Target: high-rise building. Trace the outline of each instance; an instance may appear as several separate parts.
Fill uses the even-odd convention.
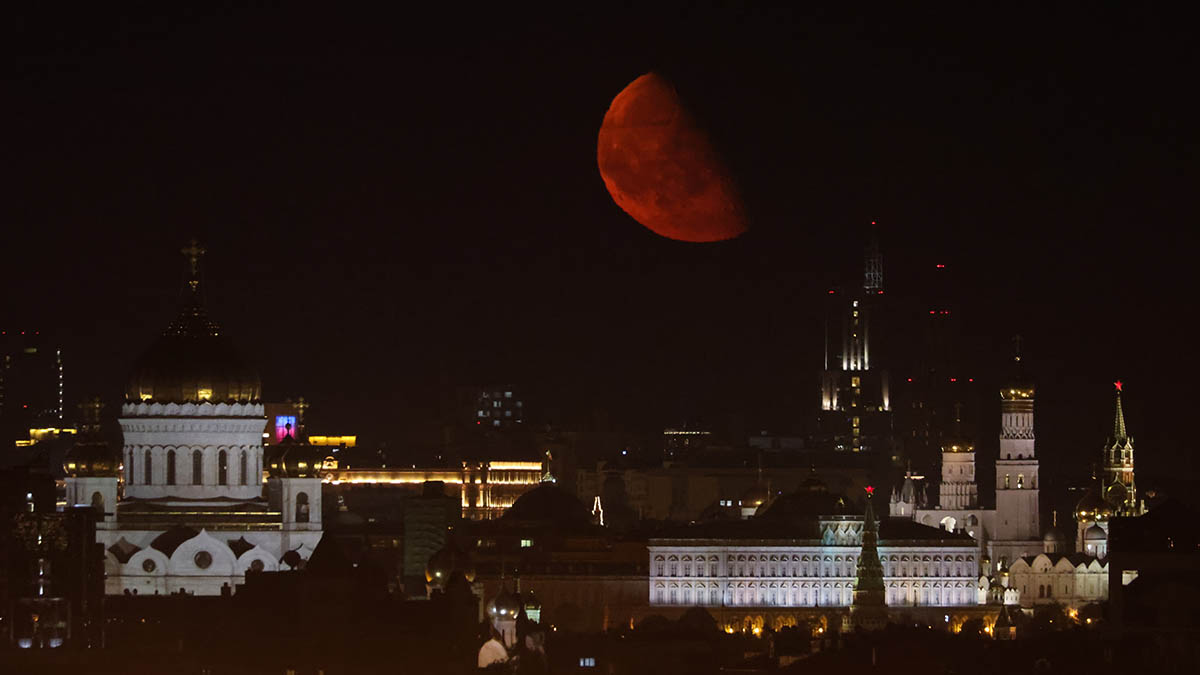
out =
[[[16,331],[4,330],[0,336],[0,429],[5,443],[28,438],[29,429],[60,428],[65,425],[64,394],[64,371],[62,350],[38,331]]]
[[[862,287],[846,290],[832,289],[828,290],[829,306],[825,323],[825,349],[821,393],[821,409],[818,420],[822,440],[837,450],[854,452],[873,451],[890,451],[892,444],[892,412],[889,387],[888,372],[882,368],[878,358],[878,338],[872,334],[878,327],[872,322],[884,293],[882,259],[877,241],[873,235],[866,252]]]
[[[903,370],[897,369],[892,388],[892,396],[899,451],[903,460],[919,467],[929,467],[935,464],[942,449],[966,433],[970,434],[979,429],[980,397],[973,364],[968,361],[961,346],[961,312],[955,300],[953,270],[946,262],[941,261],[925,266],[915,276],[920,298],[916,305],[905,305],[905,323],[915,330],[911,343],[912,352],[903,358]]]

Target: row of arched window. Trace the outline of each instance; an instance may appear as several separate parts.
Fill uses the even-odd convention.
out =
[[[857,558],[853,555],[820,556],[756,555],[729,555],[725,574],[730,577],[847,577],[856,575]],[[954,577],[965,576],[975,577],[974,561],[970,556],[912,555],[885,555],[880,558],[886,576]],[[654,560],[654,570],[658,577],[710,577],[721,576],[716,556],[695,556],[657,555]]]
[[[252,459],[248,450],[234,451],[237,462],[235,479],[238,485],[247,486],[258,481],[252,481],[251,465]],[[178,477],[177,464],[180,456],[186,457],[187,449],[168,449],[165,454],[165,481],[167,485],[178,485]],[[191,461],[190,484],[196,486],[204,485],[203,451],[194,448],[191,452]],[[217,454],[217,484],[223,486],[231,484],[229,451],[222,449]],[[154,483],[154,460],[152,450],[145,449],[141,470],[142,485],[150,485]],[[131,449],[128,454],[126,476],[130,484],[136,484],[137,473],[134,469],[135,451]]]
[[[654,604],[687,605],[717,605],[722,604],[730,606],[849,606],[853,600],[853,583],[775,585],[739,584],[720,589],[716,585],[692,584],[656,584],[652,596]],[[976,605],[975,588],[965,582],[957,584],[887,584],[886,601],[889,605],[932,606]]]

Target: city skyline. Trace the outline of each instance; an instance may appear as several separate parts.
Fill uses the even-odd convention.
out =
[[[914,309],[921,271],[945,263],[960,277],[954,296],[981,383],[1001,376],[1013,334],[1022,334],[1038,392],[1046,471],[1062,474],[1099,455],[1111,405],[1109,381],[1128,381],[1127,412],[1144,476],[1166,478],[1185,453],[1171,423],[1185,414],[1185,377],[1163,377],[1162,335],[1182,335],[1189,234],[1144,224],[1184,222],[1185,156],[1196,140],[1176,123],[1194,103],[1157,64],[1175,49],[1165,22],[1141,17],[1124,27],[1135,46],[1125,55],[1088,51],[1081,35],[1061,37],[1062,17],[1035,28],[1010,15],[968,37],[955,32],[953,21],[905,14],[873,26],[852,17],[731,10],[676,18],[664,10],[634,27],[619,16],[551,31],[547,20],[513,33],[524,46],[491,65],[478,58],[507,40],[470,23],[442,57],[429,56],[434,37],[397,44],[355,20],[333,21],[327,35],[380,37],[361,45],[312,49],[284,30],[270,49],[252,36],[273,17],[253,10],[238,19],[225,57],[209,61],[190,51],[223,16],[135,17],[79,48],[70,38],[95,32],[82,16],[65,25],[63,37],[28,50],[19,83],[30,96],[17,121],[24,201],[10,217],[25,255],[9,257],[10,295],[5,329],[38,329],[63,341],[69,396],[115,395],[138,354],[174,312],[180,278],[177,248],[194,235],[210,249],[205,271],[210,310],[262,371],[268,399],[306,396],[315,418],[379,443],[435,415],[439,383],[526,382],[571,425],[601,407],[620,425],[650,427],[742,416],[751,431],[814,415],[819,404],[821,293],[857,276],[867,222],[880,222],[888,300]],[[612,206],[593,165],[595,135],[608,100],[631,78],[648,70],[666,71],[711,130],[746,191],[754,227],[738,240],[700,247],[658,240]],[[1020,24],[1032,47],[1017,58],[988,51]],[[617,26],[628,39],[622,50],[597,49]],[[1103,36],[1117,15],[1096,15],[1086,25]],[[1103,93],[1115,77],[1128,94],[1116,101]],[[397,67],[411,86],[382,86]],[[565,55],[552,65],[539,57],[551,45]],[[286,26],[310,28],[314,17],[293,17]]]

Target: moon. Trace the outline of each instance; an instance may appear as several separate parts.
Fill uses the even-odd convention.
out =
[[[647,73],[634,80],[614,98],[603,120],[598,137],[598,164],[600,173],[614,202],[635,220],[661,236],[685,242],[714,242],[735,238],[749,229],[744,206],[735,182],[704,131],[693,118],[669,81],[654,73]]]

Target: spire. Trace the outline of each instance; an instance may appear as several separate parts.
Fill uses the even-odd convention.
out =
[[[189,265],[189,277],[188,284],[193,292],[197,291],[199,286],[199,266],[200,258],[205,254],[206,250],[198,244],[197,240],[194,238],[189,241],[188,245],[181,249],[181,253],[188,259]]]
[[[873,488],[868,486],[860,555],[857,562],[857,572],[853,595],[852,615],[856,625],[866,628],[880,628],[886,621],[886,599],[883,572],[877,549],[877,526],[873,506]],[[865,614],[859,611],[866,608],[870,608]]]
[[[876,221],[871,221],[871,229],[865,254],[864,277],[864,289],[869,294],[881,293],[883,288],[883,264],[876,229]]]
[[[1121,400],[1121,395],[1123,384],[1120,380],[1113,382],[1116,390],[1115,402],[1115,409],[1113,433],[1113,439],[1114,443],[1123,444],[1127,438],[1127,434],[1122,405]]]
[[[188,277],[183,308],[180,313],[164,332],[164,335],[183,337],[220,336],[221,332],[220,326],[209,318],[201,300],[200,289],[200,260],[206,251],[194,238],[180,251],[188,261]]]

